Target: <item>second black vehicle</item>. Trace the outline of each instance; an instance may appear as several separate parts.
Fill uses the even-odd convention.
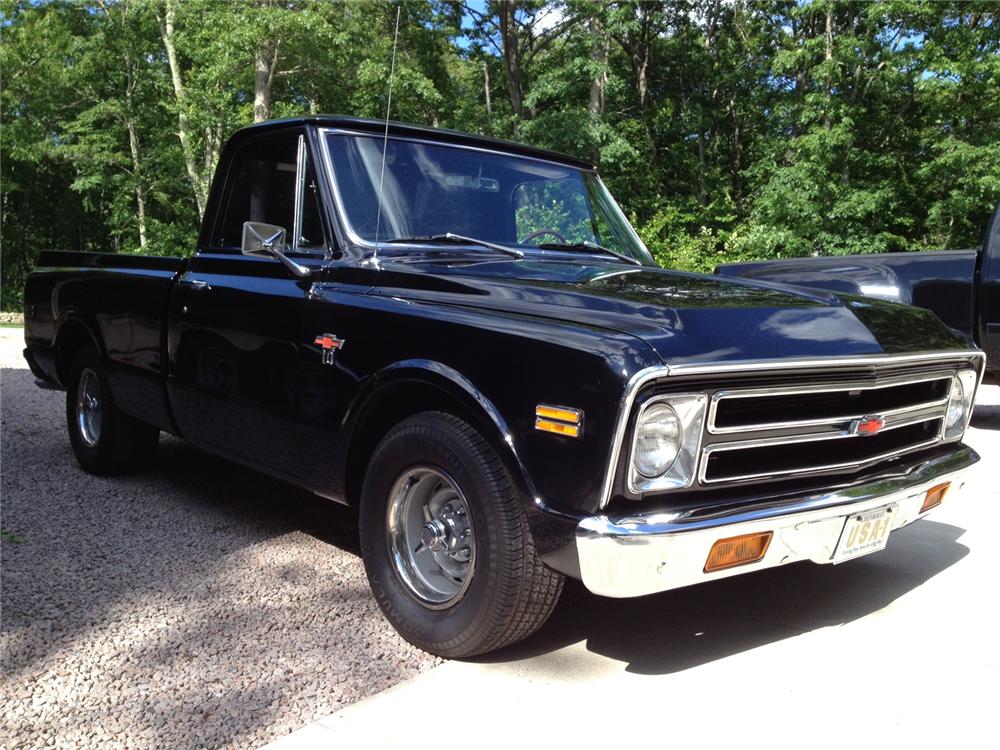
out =
[[[197,246],[189,259],[46,252],[26,284],[26,358],[42,385],[66,389],[67,424],[75,456],[84,470],[108,475],[150,465],[160,431],[358,509],[362,551],[371,587],[386,617],[412,643],[442,656],[466,656],[504,647],[534,632],[554,609],[567,574],[605,597],[637,596],[796,562],[840,563],[883,549],[892,531],[919,519],[962,490],[964,473],[979,457],[962,442],[983,368],[983,354],[925,310],[871,299],[658,269],[591,165],[559,154],[454,132],[344,117],[311,117],[254,126],[236,133],[223,150]]]
[[[720,275],[858,295],[915,305],[934,311],[944,323],[968,337],[987,352],[986,381],[1000,384],[1000,203],[998,203],[986,232],[982,247],[976,250],[887,253],[863,255],[812,257],[719,265],[715,272]]]

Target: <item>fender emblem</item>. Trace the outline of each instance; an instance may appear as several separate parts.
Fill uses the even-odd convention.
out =
[[[346,342],[332,334],[318,334],[313,343],[321,348],[322,363],[325,365],[334,365],[334,360],[335,352],[343,347]]]
[[[861,436],[870,436],[878,434],[884,428],[885,424],[884,418],[876,416],[866,416],[852,422],[849,429],[850,434]]]

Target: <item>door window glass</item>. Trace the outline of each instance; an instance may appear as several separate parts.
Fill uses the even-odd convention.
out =
[[[251,143],[236,154],[222,205],[222,214],[214,244],[220,247],[239,248],[242,241],[243,223],[249,221],[270,224],[282,227],[286,230],[286,241],[291,249],[299,249],[305,252],[325,252],[325,241],[322,225],[316,175],[311,162],[307,157],[302,160],[304,179],[297,180],[298,159],[300,136],[292,136],[268,139]],[[301,186],[300,222],[295,221],[296,189]],[[297,227],[299,231],[298,239],[293,236]]]

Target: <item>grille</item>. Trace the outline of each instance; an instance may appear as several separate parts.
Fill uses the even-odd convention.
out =
[[[850,383],[742,390],[722,390],[715,393],[710,402],[706,440],[703,447],[699,478],[702,484],[774,477],[793,474],[861,468],[909,452],[933,445],[942,439],[952,373],[935,373],[884,383]],[[858,425],[874,417],[881,428],[868,435]]]
[[[710,429],[717,433],[765,427],[770,423],[800,424],[806,422],[859,418],[869,414],[908,408],[933,402],[939,402],[947,397],[950,385],[950,377],[876,388],[861,388],[833,391],[823,390],[742,397],[737,394],[721,396],[717,402]]]

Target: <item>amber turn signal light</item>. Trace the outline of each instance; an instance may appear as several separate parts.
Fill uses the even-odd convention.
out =
[[[932,487],[926,494],[925,499],[920,511],[921,514],[941,504],[950,487],[950,482],[948,482]]]
[[[583,426],[583,412],[575,408],[540,404],[536,408],[535,429],[574,438],[580,437]]]
[[[714,544],[709,554],[703,571],[708,573],[760,561],[766,553],[774,532],[768,531],[718,540]]]
[[[575,438],[579,436],[579,428],[575,425],[566,424],[538,418],[540,419],[536,419],[535,429]]]

